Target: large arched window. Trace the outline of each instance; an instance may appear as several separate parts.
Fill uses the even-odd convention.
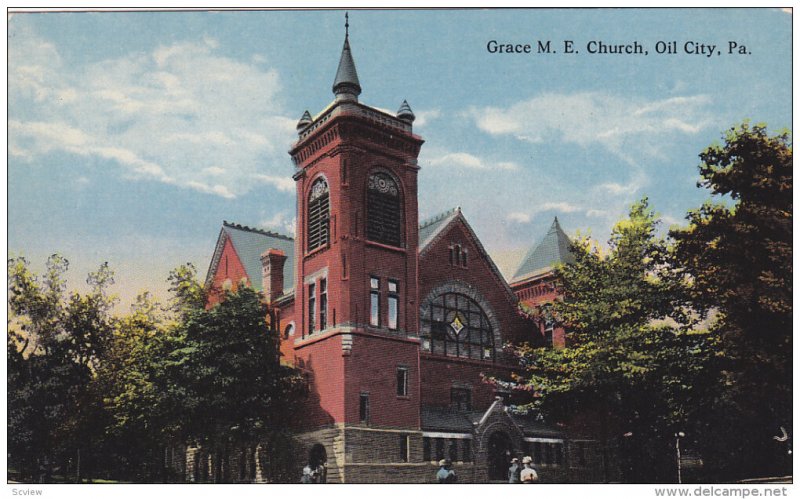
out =
[[[396,181],[388,174],[381,172],[374,172],[368,176],[367,197],[367,221],[366,232],[367,238],[371,241],[398,247],[402,245],[402,212],[401,193]]]
[[[307,250],[310,251],[325,245],[329,242],[329,188],[325,179],[321,176],[312,185],[308,201],[307,220]]]
[[[486,314],[477,302],[465,295],[459,293],[447,292],[434,297],[425,309],[420,319],[423,350],[450,356],[486,360],[495,360],[495,343],[492,327]]]

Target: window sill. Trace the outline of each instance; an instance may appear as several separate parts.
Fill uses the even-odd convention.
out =
[[[378,248],[405,254],[407,253],[407,250],[404,248],[385,244],[367,240],[365,242],[366,245]]]
[[[330,248],[330,242],[329,242],[324,245],[323,245],[305,253],[304,258],[309,258]]]
[[[398,395],[397,394],[396,399],[401,400],[411,400],[411,396],[409,395],[401,396],[403,395]]]

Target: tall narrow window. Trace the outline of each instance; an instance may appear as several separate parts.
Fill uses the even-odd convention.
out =
[[[369,422],[370,412],[369,393],[361,393],[359,401],[359,418],[360,422],[365,423]]]
[[[464,439],[462,442],[462,462],[471,462],[472,460],[471,445],[471,441],[468,439]]]
[[[431,461],[431,437],[423,437],[423,461]]]
[[[409,462],[409,436],[405,434],[401,434],[399,438],[399,454],[400,462]]]
[[[314,283],[310,283],[308,286],[308,334],[312,334],[315,329],[316,315],[315,311],[316,299],[316,287]]]
[[[379,290],[380,286],[380,279],[372,276],[370,279],[370,325],[375,326],[380,326],[380,294]]]
[[[389,329],[397,329],[398,325],[398,308],[399,304],[398,285],[397,281],[389,280],[388,283],[388,298],[387,321],[387,325]]]
[[[327,305],[328,301],[327,296],[327,279],[322,278],[319,283],[320,288],[319,319],[319,326],[320,330],[326,329],[327,325]]]
[[[450,439],[448,449],[448,458],[453,462],[458,461],[458,439],[452,438],[454,439]]]
[[[377,172],[368,176],[367,197],[367,216],[366,235],[369,240],[380,243],[400,247],[402,242],[402,214],[400,192],[397,183],[389,174]]]
[[[445,438],[435,438],[435,460],[440,460],[444,459],[445,455],[445,449],[444,451],[445,443]]]
[[[396,372],[397,384],[397,396],[408,396],[408,367],[398,367]]]
[[[325,245],[329,242],[329,190],[328,185],[324,178],[320,177],[313,183],[309,197],[307,215],[307,250],[310,251]]]

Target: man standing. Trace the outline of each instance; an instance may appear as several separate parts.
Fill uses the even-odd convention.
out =
[[[521,472],[520,477],[522,483],[535,483],[539,481],[538,475],[532,464],[532,460],[530,456],[525,456],[522,461],[524,468]]]
[[[518,457],[517,459],[515,456],[511,461],[511,465],[508,471],[508,483],[513,484],[520,483],[521,479],[520,477],[521,471]]]

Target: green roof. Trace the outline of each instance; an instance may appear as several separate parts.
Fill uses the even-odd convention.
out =
[[[511,281],[518,281],[530,276],[538,274],[550,269],[559,264],[574,263],[575,259],[570,250],[571,241],[562,229],[556,217],[547,233],[541,241],[528,252]]]
[[[442,228],[444,228],[450,220],[456,216],[460,210],[456,207],[435,216],[421,223],[419,227],[418,234],[419,251],[421,251],[429,244]]]
[[[244,268],[251,285],[254,289],[259,291],[263,290],[261,260],[261,254],[271,248],[283,251],[287,258],[284,265],[284,294],[290,292],[294,285],[294,239],[290,237],[276,233],[231,223],[224,221],[222,231],[230,240]],[[215,256],[209,276],[216,271],[217,254]],[[223,248],[218,248],[218,253]]]

